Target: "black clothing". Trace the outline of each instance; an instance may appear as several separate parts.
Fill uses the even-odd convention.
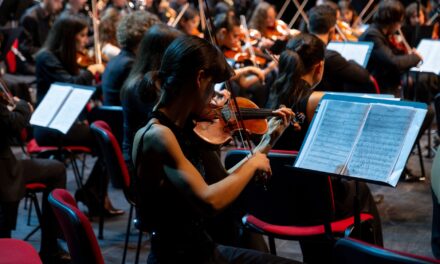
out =
[[[129,171],[133,171],[132,154],[132,150],[134,137],[137,131],[146,124],[154,106],[159,91],[151,91],[151,101],[148,103],[149,98],[145,98],[142,94],[149,93],[149,91],[145,91],[146,87],[143,77],[139,77],[137,81],[130,81],[128,85],[121,91],[121,103],[123,110],[123,116],[124,120],[123,129],[124,130],[122,146],[122,150],[124,158],[129,169]]]
[[[325,54],[325,63],[323,76],[322,80],[315,90],[320,91],[345,92],[356,92],[375,93],[374,85],[370,79],[370,75],[368,71],[353,61],[348,61],[344,58],[336,51],[326,49]]]
[[[37,56],[36,61],[36,71],[37,93],[37,106],[46,94],[50,87],[52,83],[56,82],[60,82],[76,84],[87,85],[91,85],[94,78],[93,74],[87,70],[81,70],[78,75],[74,75],[68,72],[63,64],[56,55],[51,52],[46,50],[42,50]]]
[[[24,197],[25,188],[25,184],[35,182],[44,183],[47,187],[43,194],[42,220],[41,225],[42,231],[41,252],[51,252],[57,248],[57,240],[56,228],[57,224],[56,219],[51,209],[47,199],[49,192],[56,188],[65,188],[66,180],[66,173],[64,165],[60,162],[52,160],[30,159],[32,160],[17,160],[12,152],[10,148],[10,140],[15,136],[19,135],[23,129],[27,126],[30,116],[30,111],[29,107],[25,101],[19,101],[14,110],[10,111],[2,104],[0,104],[0,205],[0,237],[10,237],[10,229],[15,229],[17,215],[17,211],[19,200]]]
[[[219,246],[214,243],[206,229],[207,220],[198,209],[189,202],[187,197],[166,177],[164,172],[154,175],[148,172],[148,161],[143,159],[142,155],[144,135],[151,128],[151,124],[137,132],[141,136],[135,150],[137,154],[136,161],[138,176],[139,209],[141,222],[151,234],[151,252],[148,259],[148,263],[231,263],[236,260],[240,263],[297,263],[291,261],[255,251]],[[214,173],[206,183],[215,182],[225,177],[220,174],[227,173],[223,170],[212,171],[219,166],[206,166],[208,159],[221,165],[219,157],[215,157],[213,151],[204,151],[206,146],[201,147],[201,141],[196,139],[193,130],[194,125],[190,122],[182,128],[178,127],[161,112],[157,111],[152,113],[152,117],[157,118],[161,124],[172,130],[185,156],[196,168],[205,180],[209,173]],[[153,197],[156,202],[151,202]]]
[[[299,150],[306,135],[309,125],[309,124],[306,118],[301,125],[301,131],[295,131],[293,126],[289,125],[284,132],[280,137],[274,146],[274,149],[281,150]],[[300,81],[302,86],[305,91],[306,96],[302,99],[295,105],[288,106],[296,113],[300,113],[307,114],[307,104],[310,97],[313,92],[312,87],[305,81],[301,79]],[[270,96],[268,107],[274,109],[278,107],[279,105],[278,95],[274,92]]]
[[[396,55],[386,35],[383,33],[378,25],[373,24],[359,37],[359,41],[370,41],[374,43],[374,45],[367,68],[369,71],[376,79],[382,92],[387,93],[394,93],[396,89],[400,84],[400,77],[403,72],[408,70],[412,67],[417,65],[420,61],[416,54],[402,55]]]
[[[20,22],[20,26],[22,26],[24,30],[22,34],[19,39],[19,49],[23,54],[26,58],[28,62],[34,62],[34,57],[41,48],[46,40],[47,37],[56,16],[48,14],[46,10],[45,11],[40,3],[28,9],[25,14],[21,17]]]
[[[103,105],[114,105],[121,106],[120,96],[120,92],[125,81],[128,77],[132,67],[135,58],[135,54],[123,48],[120,53],[115,57],[109,61],[103,74],[102,79],[103,101]]]

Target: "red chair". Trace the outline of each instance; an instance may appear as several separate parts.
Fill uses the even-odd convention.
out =
[[[15,239],[8,238],[0,239],[0,264],[20,264],[24,263],[29,264],[41,264],[42,262],[35,248],[31,245],[23,241]]]
[[[407,264],[440,263],[440,261],[416,255],[386,249],[351,238],[341,238],[336,243],[334,248],[333,257],[334,263],[345,264],[349,264],[353,263],[360,264],[399,264],[403,263]]]
[[[248,185],[241,195],[241,201],[248,214],[243,217],[244,226],[255,232],[268,236],[271,254],[276,254],[275,238],[290,240],[313,241],[321,241],[325,238],[329,245],[326,250],[330,253],[335,236],[349,235],[355,222],[353,217],[334,221],[335,208],[330,177],[326,176],[310,175],[293,171],[286,166],[292,166],[296,158],[296,152],[272,151],[268,154],[272,170],[272,177],[266,189],[254,183]],[[250,152],[242,150],[233,150],[226,153],[225,167],[230,168],[246,156]],[[361,214],[361,220],[363,227],[370,227],[368,222],[374,218],[368,214]],[[374,237],[365,238],[374,242]]]
[[[135,199],[130,192],[130,184],[131,180],[129,172],[122,154],[120,146],[116,138],[113,134],[108,124],[103,121],[96,121],[91,125],[91,129],[98,141],[99,147],[99,155],[101,155],[105,164],[106,171],[109,173],[110,178],[119,179],[123,182],[123,190],[125,198],[130,205],[130,210],[128,219],[122,263],[125,263],[126,256],[133,214],[133,210],[136,206]],[[136,263],[138,262],[140,246],[139,241],[136,256]],[[139,235],[141,240],[142,233],[141,230]]]
[[[49,201],[54,211],[56,217],[60,225],[67,243],[73,264],[83,264],[87,263],[104,264],[104,260],[99,246],[91,225],[88,219],[78,208],[74,199],[70,193],[63,189],[55,189],[49,196]]]

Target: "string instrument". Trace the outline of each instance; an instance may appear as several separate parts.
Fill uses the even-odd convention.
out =
[[[400,55],[412,53],[411,52],[412,50],[410,46],[406,40],[403,34],[400,29],[396,32],[399,34],[392,34],[388,36],[388,40],[391,46],[396,54],[402,54]]]
[[[348,23],[340,20],[338,20],[335,27],[337,32],[337,34],[335,34],[333,40],[336,41],[345,41],[343,42],[349,41],[356,42],[358,41],[358,37],[355,34],[353,30]]]
[[[241,47],[237,48],[229,49],[223,51],[224,54],[227,59],[231,60],[235,63],[244,64],[246,64],[246,62],[251,61],[251,55],[249,52],[243,51],[242,52]],[[254,59],[256,64],[260,66],[264,65],[267,63],[268,59],[264,54],[259,54],[259,52],[255,50],[255,57]]]
[[[194,131],[201,139],[208,143],[215,145],[224,145],[232,139],[232,135],[238,131],[253,134],[262,135],[268,131],[268,123],[266,118],[272,116],[278,116],[272,109],[259,109],[257,105],[250,100],[242,97],[236,97],[236,101],[241,115],[240,119],[237,119],[238,113],[236,106],[231,102],[230,102],[222,107],[217,107],[210,105],[206,112],[205,116],[201,117],[201,120],[197,122]],[[300,114],[292,122],[300,123],[304,121],[305,116]],[[240,124],[240,120],[243,122],[244,126]]]
[[[14,108],[15,106],[15,102],[13,98],[13,96],[11,92],[4,81],[5,80],[0,79],[0,103],[7,106]]]
[[[291,36],[293,36],[299,33],[299,31],[295,29],[290,29],[286,23],[284,21],[280,20],[276,20],[274,26],[272,27],[268,27],[266,30],[265,37],[270,39],[274,41],[278,40],[282,40],[282,41],[286,40]]]

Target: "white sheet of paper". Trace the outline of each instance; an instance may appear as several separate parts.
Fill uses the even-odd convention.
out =
[[[319,124],[316,125],[314,130],[310,132],[304,145],[300,152],[307,154],[299,156],[295,165],[297,167],[321,171],[331,173],[339,173],[344,166],[357,136],[364,117],[368,109],[368,105],[364,104],[350,102],[331,100],[326,100],[321,103],[318,113],[322,113]]]
[[[81,89],[73,89],[73,90],[60,110],[57,115],[50,125],[50,128],[56,129],[65,134],[66,134],[81,112],[82,111],[94,92],[93,90]]]
[[[372,104],[361,133],[358,140],[355,144],[350,160],[348,162],[348,176],[364,178],[375,181],[387,182],[389,177],[395,166],[399,156],[407,134],[409,127],[412,122],[415,112],[414,108],[395,106],[396,105]]]
[[[369,45],[355,44],[348,42],[330,42],[327,47],[327,49],[332,50],[334,50],[338,52],[347,60],[352,60],[362,66],[366,63],[365,62],[368,52],[369,48]]]
[[[39,105],[35,110],[31,117],[30,124],[38,126],[47,127],[54,117],[60,108],[63,103],[65,99],[69,94],[73,88],[68,86],[53,84]]]
[[[440,41],[434,40],[423,39],[418,45],[417,50],[423,59],[423,64],[418,67],[411,68],[411,71],[427,72],[432,73],[439,75],[440,73]]]

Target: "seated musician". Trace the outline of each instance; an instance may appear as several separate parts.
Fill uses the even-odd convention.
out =
[[[267,100],[268,92],[269,88],[272,84],[274,77],[273,70],[277,67],[276,63],[272,61],[266,65],[260,65],[266,67],[263,69],[253,66],[243,66],[236,69],[233,86],[235,94],[250,98],[259,106],[264,106]],[[246,62],[252,65],[250,52],[247,50],[242,51],[241,42],[242,31],[241,31],[239,22],[235,15],[231,12],[216,15],[214,22],[214,26],[217,43],[224,53],[230,64],[243,64]],[[260,80],[266,80],[266,84],[263,85]],[[239,58],[240,53],[245,59]]]
[[[403,21],[405,11],[403,5],[397,0],[385,0],[379,3],[379,7],[373,18],[373,22],[365,32],[359,38],[360,41],[370,41],[374,43],[373,51],[372,51],[367,68],[376,79],[382,92],[395,94],[401,82],[401,76],[404,72],[417,65],[422,59],[415,49],[407,50],[403,54],[397,50],[391,43],[389,37],[399,30]]]
[[[213,152],[209,152],[200,147],[202,143],[193,132],[193,117],[199,116],[210,101],[214,93],[214,83],[225,81],[233,74],[221,53],[205,40],[190,36],[183,36],[176,39],[165,51],[160,69],[151,73],[151,84],[157,83],[161,87],[162,95],[153,113],[153,117],[148,124],[136,133],[133,151],[133,158],[138,176],[139,210],[141,222],[151,235],[151,250],[147,263],[296,263],[296,262],[256,251],[216,245],[206,233],[205,221],[208,216],[226,208],[234,201],[258,169],[270,173],[269,161],[265,155],[257,152],[244,161],[227,177],[216,182],[207,182],[206,177],[223,169],[218,156]],[[285,108],[277,111],[284,119],[280,132],[293,113]],[[205,159],[211,159],[210,167],[205,163]]]
[[[37,53],[42,47],[48,35],[50,29],[57,15],[62,9],[62,0],[44,0],[26,10],[25,14],[20,19],[20,25],[23,29],[23,33],[19,36],[19,50],[23,55],[27,61],[17,60],[17,72],[25,74],[35,74],[35,57]]]
[[[183,15],[177,25],[176,28],[180,30],[184,33],[188,35],[198,36],[199,37],[203,37],[203,33],[199,32],[198,28],[200,24],[200,16],[198,10],[191,6],[190,5]]]
[[[121,105],[120,98],[120,92],[124,83],[128,76],[132,67],[136,55],[138,51],[139,43],[144,33],[153,25],[160,22],[157,16],[146,11],[136,11],[123,17],[118,25],[116,35],[122,51],[108,63],[102,77],[103,103],[105,105]]]
[[[11,238],[11,230],[15,229],[19,202],[25,196],[25,185],[29,183],[44,183],[47,187],[43,193],[41,230],[42,230],[40,249],[40,256],[44,263],[70,263],[70,257],[57,243],[57,221],[47,199],[50,192],[56,188],[65,188],[66,182],[66,171],[64,165],[59,161],[44,159],[31,159],[17,160],[10,147],[14,137],[18,138],[23,130],[29,125],[29,121],[33,108],[29,103],[16,97],[12,98],[14,106],[4,99],[3,93],[0,91],[0,184],[0,238]]]
[[[103,64],[95,64],[88,66],[86,70],[79,69],[76,61],[77,51],[83,49],[87,43],[88,39],[87,32],[87,22],[76,16],[66,16],[58,19],[49,33],[48,38],[43,48],[38,54],[36,58],[37,102],[38,105],[47,93],[52,83],[56,82],[60,82],[85,85],[91,85],[95,74],[103,72],[104,68]],[[56,130],[42,127],[34,127],[34,136],[37,142],[41,146],[77,145],[86,146],[93,149],[97,147],[94,137],[91,132],[87,120],[80,118],[71,128],[65,136]],[[84,188],[77,191],[75,197],[87,205],[89,210],[90,215],[98,215],[99,211],[98,196],[102,174],[102,169],[99,159],[95,164]],[[105,215],[120,215],[124,211],[115,209],[111,204],[110,200],[106,196]]]
[[[287,45],[287,50],[281,54],[279,62],[279,79],[275,82],[269,102],[274,106],[285,105],[291,108],[295,112],[305,113],[306,118],[299,131],[291,126],[287,128],[275,145],[273,149],[292,150],[299,150],[305,136],[318,104],[323,95],[322,92],[317,92],[313,90],[321,80],[324,72],[325,44],[318,38],[312,35],[303,33],[291,39]],[[335,219],[342,219],[353,215],[353,199],[355,192],[355,185],[353,181],[346,181],[338,178],[332,180],[333,191],[335,200]],[[359,188],[362,212],[366,212],[371,213],[374,217],[374,232],[377,244],[382,245],[382,236],[380,218],[373,198],[367,185],[360,183]],[[332,252],[324,243],[315,243],[304,241],[300,241],[305,263],[326,263],[330,257],[324,252]]]
[[[325,54],[325,66],[323,78],[319,85],[315,89],[321,91],[348,92],[361,92],[374,93],[375,89],[369,73],[368,71],[354,61],[348,61],[342,57],[340,53],[332,50],[326,49]],[[322,5],[316,6],[308,11],[309,19],[308,31],[322,40],[326,45],[332,40],[335,33],[335,28],[337,19],[335,10],[326,4]]]

